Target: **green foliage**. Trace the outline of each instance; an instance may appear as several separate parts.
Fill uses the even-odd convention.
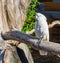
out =
[[[34,23],[35,25],[34,21],[36,20],[34,20],[36,12],[36,5],[38,2],[38,0],[32,0],[30,5],[27,11],[27,17],[24,25],[22,31],[23,32],[29,31],[34,28]]]

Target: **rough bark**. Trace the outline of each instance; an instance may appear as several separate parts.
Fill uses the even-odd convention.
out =
[[[15,46],[10,46],[12,45],[8,46],[7,45],[4,57],[4,63],[22,63],[17,53],[16,48]]]
[[[26,18],[26,12],[28,7],[30,3],[30,0],[7,0],[7,10],[9,21],[8,21],[10,29],[16,29],[21,31],[22,28],[24,24],[24,22]]]

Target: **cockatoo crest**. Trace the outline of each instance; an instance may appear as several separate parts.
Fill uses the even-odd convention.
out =
[[[43,14],[39,13],[36,14],[36,19],[40,20],[45,19],[43,20],[47,20],[47,19]]]

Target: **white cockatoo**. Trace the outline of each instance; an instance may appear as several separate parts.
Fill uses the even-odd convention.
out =
[[[37,13],[36,16],[35,26],[35,30],[36,38],[37,36],[40,40],[41,38],[41,41],[49,41],[49,31],[47,22],[47,18],[42,14],[41,13]],[[47,55],[47,51],[40,50],[39,53],[40,51],[40,55]]]

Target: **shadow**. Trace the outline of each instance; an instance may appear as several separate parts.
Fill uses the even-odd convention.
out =
[[[17,47],[16,46],[18,55],[19,56],[21,61],[23,62],[21,63],[28,63],[28,61],[25,55],[23,50]]]

